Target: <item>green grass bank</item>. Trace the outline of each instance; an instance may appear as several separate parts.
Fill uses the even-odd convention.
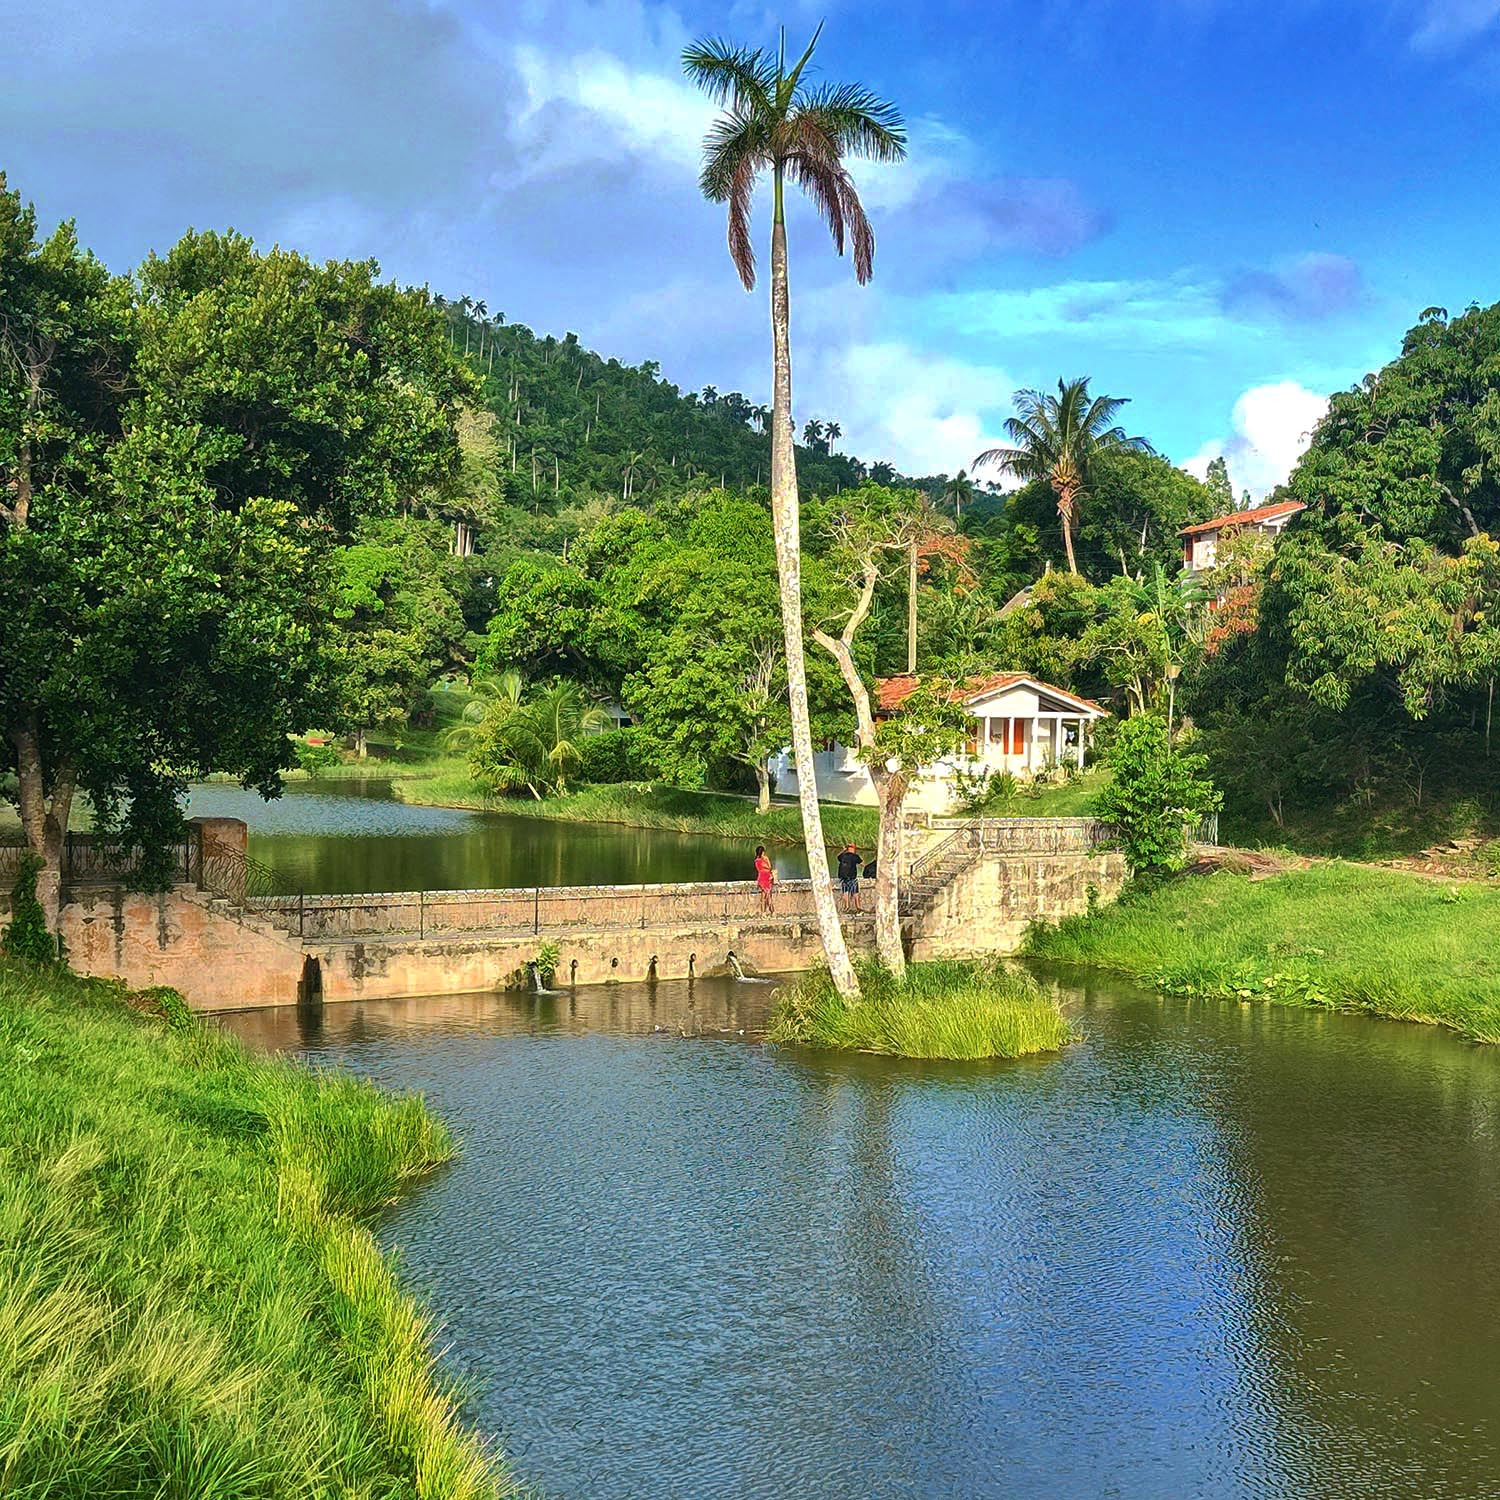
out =
[[[396,778],[395,795],[412,804],[463,807],[501,811],[514,816],[556,821],[609,823],[774,843],[802,843],[801,815],[795,803],[776,802],[765,816],[758,813],[753,800],[732,794],[681,789],[653,783],[585,785],[566,795],[537,800],[524,797],[493,798],[459,765],[450,770],[419,779]],[[830,846],[852,840],[864,847],[874,847],[878,830],[876,809],[823,803],[825,835]]]
[[[448,1133],[417,1098],[393,1098],[355,1080],[252,1056],[192,1017],[170,992],[137,997],[133,1009],[114,986],[0,966],[0,1491],[11,1500],[179,1496],[202,1500],[294,1500],[354,1496],[372,1500],[482,1500],[515,1491],[465,1428],[434,1369],[429,1327],[362,1222],[454,1152]]]
[[[944,961],[910,965],[904,982],[897,984],[885,970],[873,965],[861,965],[862,1001],[851,1006],[838,995],[826,971],[812,972],[779,992],[767,1038],[773,1042],[842,1050],[855,1050],[916,1059],[974,1060],[1013,1057],[1059,1050],[1076,1035],[1056,1003],[1030,977],[992,963]]]
[[[1354,1010],[1447,1026],[1478,1041],[1500,1042],[1500,891],[1473,884],[1448,884],[1411,874],[1345,863],[1332,863],[1257,880],[1224,871],[1205,876],[1183,876],[1144,892],[1128,892],[1111,907],[1032,930],[1025,949],[1030,956],[1111,970],[1177,995],[1249,999]]]
[[[510,815],[559,821],[610,823],[772,843],[802,844],[801,814],[796,803],[777,801],[765,815],[758,814],[754,800],[732,794],[683,789],[652,783],[583,786],[564,796],[538,800],[522,797],[492,798],[469,774],[465,764],[454,762],[442,767],[428,767],[419,775],[396,774],[393,790],[401,800],[417,805],[446,806],[506,812]],[[986,809],[985,816],[1046,817],[1087,816],[1087,804],[1101,783],[1089,776],[1073,783],[1045,787],[1013,797],[1005,806]],[[824,801],[822,808],[825,838],[830,847],[840,847],[851,841],[866,849],[874,848],[879,830],[876,809]]]

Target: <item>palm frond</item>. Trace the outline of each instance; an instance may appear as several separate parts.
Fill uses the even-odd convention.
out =
[[[786,158],[786,168],[789,174],[808,196],[828,227],[837,252],[842,256],[845,246],[845,221],[842,191],[837,167],[807,152],[800,151]]]
[[[808,92],[800,104],[797,114],[813,119],[841,153],[884,162],[898,161],[905,157],[907,139],[903,120],[898,108],[857,83],[822,85]]]
[[[975,468],[994,466],[1002,472],[1021,478],[1038,477],[1032,471],[1034,460],[1030,450],[1019,447],[996,447],[983,451],[972,463]]]
[[[735,107],[727,111],[716,120],[705,137],[703,165],[700,174],[700,189],[710,201],[723,202],[729,198],[736,173],[747,159],[759,163],[765,143],[764,121],[754,112]]]
[[[717,104],[731,103],[736,109],[765,110],[770,108],[772,93],[776,86],[776,63],[764,50],[733,46],[725,38],[702,38],[683,49],[681,61],[685,72]]]
[[[750,230],[750,212],[759,161],[747,154],[738,164],[730,187],[727,238],[731,258],[746,290],[753,290],[755,283],[755,256]]]
[[[803,71],[810,60],[815,49],[825,23],[820,20],[804,52],[789,74],[784,72],[778,79],[776,101],[779,110],[785,111],[792,102]]]

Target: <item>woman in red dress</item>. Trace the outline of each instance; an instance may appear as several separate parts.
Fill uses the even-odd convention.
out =
[[[757,846],[754,864],[756,879],[761,895],[764,913],[773,913],[774,909],[772,889],[774,880],[774,872],[763,846]]]

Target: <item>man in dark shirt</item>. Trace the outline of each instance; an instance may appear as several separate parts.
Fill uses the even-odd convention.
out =
[[[856,844],[850,843],[837,859],[837,871],[846,911],[852,912],[858,909],[859,877],[862,863]]]

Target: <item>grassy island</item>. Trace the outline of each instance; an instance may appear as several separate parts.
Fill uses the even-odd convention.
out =
[[[1033,930],[1026,949],[1032,956],[1112,970],[1178,995],[1270,1000],[1291,1004],[1360,1010],[1401,1019],[1442,1024],[1477,1040],[1500,1042],[1500,891],[1475,884],[1450,884],[1406,873],[1330,862],[1257,880],[1226,871],[1175,878],[1149,890],[1127,894],[1114,906]]]
[[[0,966],[0,1491],[15,1500],[110,1496],[277,1497],[497,1497],[513,1491],[458,1418],[434,1371],[427,1325],[362,1221],[454,1151],[449,1135],[417,1098],[391,1098],[358,1081],[252,1056],[199,1022],[170,990],[128,996],[112,985]]]
[[[911,965],[904,982],[896,983],[886,971],[874,966],[861,967],[862,1001],[851,1006],[839,996],[826,972],[812,972],[780,992],[768,1036],[773,1042],[869,1052],[919,1059],[971,1060],[1014,1057],[1062,1049],[1076,1035],[1056,1003],[1029,976],[1007,970],[994,963],[945,961]]]

